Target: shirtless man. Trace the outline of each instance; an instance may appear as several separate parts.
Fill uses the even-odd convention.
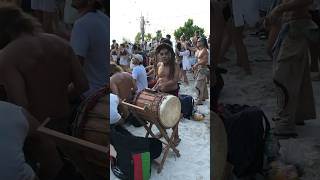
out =
[[[77,61],[72,49],[66,41],[56,36],[43,33],[37,29],[38,25],[37,21],[25,14],[19,9],[14,7],[8,6],[0,8],[0,23],[2,28],[0,34],[0,49],[2,49],[0,56],[0,84],[3,85],[7,95],[8,101],[21,106],[29,110],[41,123],[45,118],[50,117],[56,119],[68,119],[70,114],[68,86],[72,82],[74,87],[70,89],[72,96],[76,96],[88,89],[88,83],[81,69],[80,63]],[[17,24],[9,23],[16,20]]]
[[[276,115],[273,119],[275,123],[274,135],[284,138],[296,137],[297,135],[295,125],[304,125],[304,120],[313,119],[316,117],[312,86],[310,78],[309,61],[309,42],[318,38],[317,25],[312,21],[308,10],[313,1],[311,0],[284,0],[282,3],[273,9],[268,18],[271,24],[276,23],[278,19],[282,18],[282,28],[279,34],[278,40],[274,47],[273,56],[275,59],[273,79],[277,91],[277,110]]]
[[[124,72],[121,67],[113,63],[111,63],[110,66],[111,73],[110,78],[110,88],[112,93],[116,95],[118,95],[121,100],[125,100],[130,103],[130,102],[133,98],[133,96],[137,89],[133,78],[130,73]]]
[[[124,72],[122,68],[119,66],[111,62],[110,67],[110,73],[111,71],[110,78],[110,87],[111,93],[118,96],[119,97],[119,101],[125,101],[131,104],[134,97],[135,92],[137,91],[137,87],[136,86],[135,81],[130,73],[126,72]],[[122,119],[126,119],[129,117],[130,113],[128,108],[119,102],[118,108],[119,112],[121,115]]]
[[[0,87],[2,86],[7,97],[3,98],[7,101],[27,109],[35,118],[41,122],[50,117],[56,121],[62,128],[66,128],[70,116],[69,95],[78,96],[88,88],[88,83],[84,74],[81,70],[81,67],[68,43],[57,36],[41,33],[38,22],[30,16],[22,12],[19,8],[11,6],[0,6],[0,49],[2,49],[0,55]],[[34,139],[34,143],[40,143],[40,146],[33,146],[34,152],[37,152],[37,157],[42,161],[41,166],[46,173],[41,177],[47,177],[43,179],[54,178],[61,167],[62,163],[60,159],[56,159],[52,160],[53,154],[50,154],[47,150],[43,151],[36,147],[42,146],[41,142]],[[68,93],[68,84],[73,83],[72,87]]]
[[[196,54],[197,59],[197,63],[193,66],[193,69],[197,71],[196,74],[196,88],[198,91],[198,98],[196,104],[201,106],[202,102],[209,98],[208,96],[208,92],[206,82],[207,75],[209,72],[209,70],[207,66],[208,62],[208,52],[207,47],[208,49],[207,41],[206,39],[202,37],[197,40],[197,46],[199,50],[198,51]]]
[[[178,96],[179,88],[178,82],[179,80],[179,66],[176,64],[175,59],[175,54],[172,48],[169,44],[164,43],[159,45],[156,49],[156,54],[157,58],[159,61],[158,65],[157,82],[154,88],[152,89],[157,90],[161,92],[163,92],[174,95],[174,96]],[[177,146],[181,140],[180,139],[177,130],[177,132],[174,136],[174,141]],[[177,125],[175,126],[178,126],[178,122]],[[174,126],[173,129],[175,128]]]

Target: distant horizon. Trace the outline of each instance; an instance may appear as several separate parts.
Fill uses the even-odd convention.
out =
[[[185,22],[189,19],[193,19],[194,24],[202,28],[206,31],[204,33],[207,37],[210,33],[210,0],[199,0],[203,4],[207,2],[208,6],[203,5],[203,7],[199,10],[195,8],[200,6],[195,6],[194,1],[188,0],[183,1],[179,0],[174,1],[166,0],[161,1],[161,3],[157,3],[158,1],[152,4],[152,0],[134,0],[130,1],[120,0],[110,0],[110,43],[115,39],[118,43],[122,43],[124,38],[129,39],[133,44],[136,35],[140,30],[140,18],[141,14],[146,18],[144,19],[150,22],[145,27],[145,34],[151,33],[154,36],[156,36],[156,31],[160,29],[164,38],[167,34],[171,34],[171,39],[175,39],[173,34],[175,30],[184,25]],[[163,13],[163,9],[166,9],[165,12],[170,12],[172,13],[166,14]],[[165,5],[170,3],[170,6]]]

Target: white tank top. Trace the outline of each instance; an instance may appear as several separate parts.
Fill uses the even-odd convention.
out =
[[[23,151],[23,147],[25,139],[28,133],[29,125],[27,120],[22,111],[21,107],[2,101],[0,101],[0,160],[0,171],[1,169],[0,178],[2,180],[8,179],[13,180],[32,180],[35,178],[35,174],[29,165],[26,163]]]

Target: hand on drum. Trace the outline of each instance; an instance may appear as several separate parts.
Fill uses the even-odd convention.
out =
[[[152,90],[157,91],[164,91],[166,87],[166,83],[164,79],[165,78],[159,78],[157,81],[157,82],[152,89]]]

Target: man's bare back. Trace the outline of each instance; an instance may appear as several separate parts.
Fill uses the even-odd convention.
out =
[[[134,80],[130,73],[124,72],[120,72],[113,74],[110,78],[110,87],[112,92],[120,97],[120,99],[124,100],[128,100],[128,101],[132,100],[133,96],[133,94],[136,90],[135,83],[134,85]]]
[[[68,85],[72,82],[79,93],[85,91],[88,87],[88,83],[85,76],[82,72],[80,62],[77,61],[72,49],[66,41],[54,35],[44,34],[43,33],[34,35],[24,34],[6,46],[0,55],[0,84],[4,84],[8,97],[8,101],[24,107],[30,111],[39,121],[43,121],[45,118],[49,117],[61,119],[65,119],[70,117],[70,112],[68,92]]]

